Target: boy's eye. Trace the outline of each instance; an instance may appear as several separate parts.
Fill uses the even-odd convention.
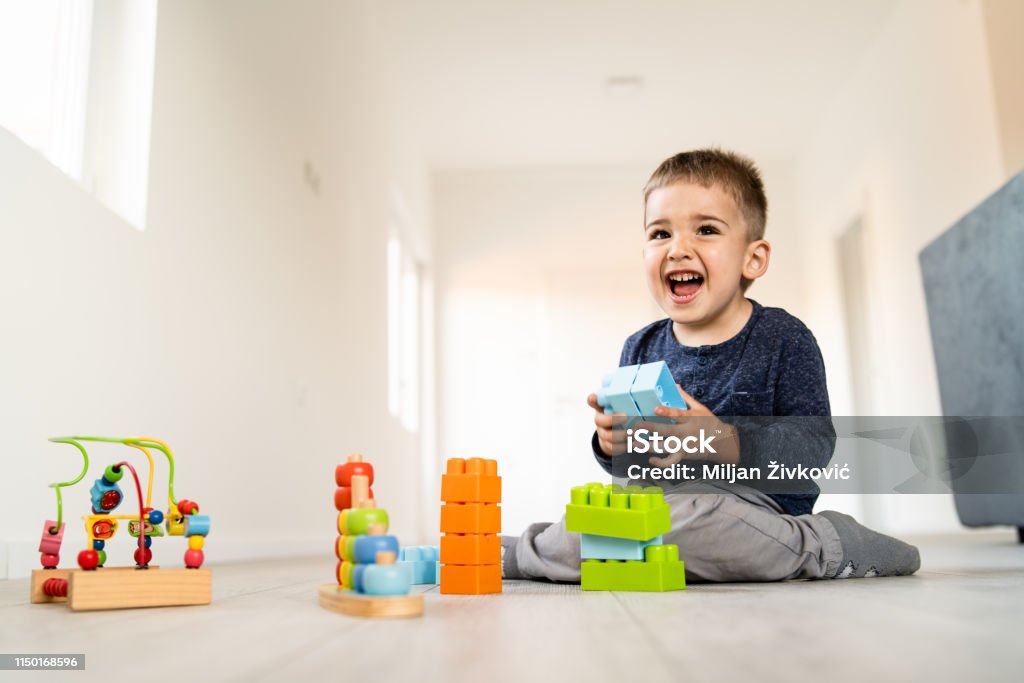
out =
[[[709,235],[716,234],[719,232],[717,228],[713,226],[709,225],[703,225],[698,228],[697,233],[699,235]]]
[[[670,235],[666,230],[660,229],[656,229],[648,232],[648,239],[654,240],[663,239],[667,239]]]

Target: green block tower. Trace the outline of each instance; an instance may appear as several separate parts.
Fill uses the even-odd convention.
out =
[[[610,558],[606,555],[585,557],[581,565],[581,589],[586,590],[650,591],[685,590],[685,569],[676,545],[648,545],[654,538],[671,530],[669,508],[659,487],[622,486],[592,483],[571,489],[571,497],[566,512],[566,530],[583,533],[583,545],[596,548],[636,544],[644,559],[623,560]],[[608,538],[621,539],[617,544],[607,544]]]

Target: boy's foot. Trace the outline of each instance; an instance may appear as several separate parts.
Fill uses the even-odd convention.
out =
[[[833,511],[824,511],[819,514],[826,518],[836,529],[843,551],[843,558],[838,572],[830,578],[862,578],[878,576],[896,576],[913,574],[920,568],[920,556],[917,548],[897,539],[874,531],[862,525],[848,515]]]
[[[516,560],[516,546],[519,540],[519,536],[500,536],[501,548],[501,557],[502,579],[521,579],[525,578],[519,570]]]

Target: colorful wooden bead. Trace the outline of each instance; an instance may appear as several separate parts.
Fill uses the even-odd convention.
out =
[[[392,552],[397,555],[399,547],[398,541],[396,537],[387,535],[362,535],[355,538],[354,547],[354,558],[357,563],[366,564],[371,564],[376,562],[376,557],[378,552]]]
[[[188,547],[193,550],[202,550],[204,546],[204,536],[195,535],[188,538]]]
[[[165,517],[165,527],[169,536],[180,536],[184,535],[184,527],[183,518],[176,508],[169,509]]]
[[[365,475],[368,479],[368,485],[372,486],[374,479],[374,474],[372,464],[365,462],[348,460],[348,462],[338,465],[335,472],[336,481],[336,485],[340,487],[348,487],[352,485],[351,478],[354,475]]]
[[[354,548],[355,541],[357,537],[350,535],[343,535],[338,537],[336,544],[336,553],[340,559],[349,562],[354,562],[355,555]]]
[[[336,489],[334,497],[335,506],[338,511],[342,511],[354,507],[352,495],[353,491],[351,486],[343,486]],[[372,500],[375,497],[371,488],[368,492],[368,498]]]
[[[208,515],[193,514],[185,517],[184,522],[184,536],[204,536],[208,535],[210,528],[210,519]]]
[[[94,539],[100,539],[104,540],[112,538],[118,527],[117,519],[108,519],[104,518],[98,520],[93,523],[91,532]]]
[[[93,549],[98,551],[105,549],[105,541],[103,540],[97,539],[93,541]]]
[[[99,557],[98,552],[92,549],[82,550],[78,555],[77,560],[80,567],[84,570],[93,570],[99,565]]]
[[[342,561],[339,568],[341,585],[345,588],[352,589],[353,571],[355,564],[348,561]]]
[[[190,549],[185,552],[184,561],[187,568],[199,568],[203,564],[204,558],[203,550]]]
[[[117,484],[106,480],[105,478],[100,478],[95,481],[90,491],[90,495],[93,512],[97,514],[109,513],[119,505],[123,496],[121,491]]]
[[[152,544],[152,536],[147,535],[144,540],[144,547],[146,548],[150,548]]]
[[[114,484],[122,478],[124,474],[123,468],[119,465],[115,464],[110,464],[105,470],[103,476],[105,480],[111,484]]]
[[[40,553],[57,555],[59,552],[65,527],[64,522],[58,527],[56,522],[52,520],[45,520],[38,550]]]
[[[408,572],[395,564],[373,564],[366,566],[362,579],[362,592],[371,595],[407,595],[410,587]]]
[[[365,565],[353,563],[348,563],[351,567],[349,576],[351,580],[350,585],[351,589],[361,593],[364,592],[364,583],[365,571],[369,565]]]
[[[136,548],[136,549],[133,555],[135,561],[137,565],[142,566],[148,565],[152,558],[152,551],[148,548],[142,547],[144,548]]]
[[[376,508],[363,508],[343,511],[339,516],[339,528],[342,533],[356,535],[360,535],[368,533],[370,525],[379,524],[384,525],[386,531],[389,520],[387,510]]]
[[[164,515],[162,511],[154,509],[148,512],[148,521],[154,525],[158,525],[162,523],[164,519]]]
[[[193,501],[187,499],[183,499],[178,502],[177,507],[178,510],[181,515],[188,516],[199,512],[199,505]]]
[[[106,564],[107,556],[105,550],[97,550],[98,560],[98,566],[102,567]]]
[[[42,553],[40,558],[41,564],[44,569],[55,569],[59,564],[59,554]]]

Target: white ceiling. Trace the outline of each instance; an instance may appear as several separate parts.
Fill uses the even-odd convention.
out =
[[[370,35],[380,51],[394,110],[433,167],[651,164],[680,149],[712,144],[735,148],[757,157],[792,158],[897,4],[896,0],[691,0],[679,1],[491,0],[395,1],[368,3],[374,27]],[[640,76],[644,82],[643,92],[635,99],[613,99],[605,93],[605,80],[616,76]]]

